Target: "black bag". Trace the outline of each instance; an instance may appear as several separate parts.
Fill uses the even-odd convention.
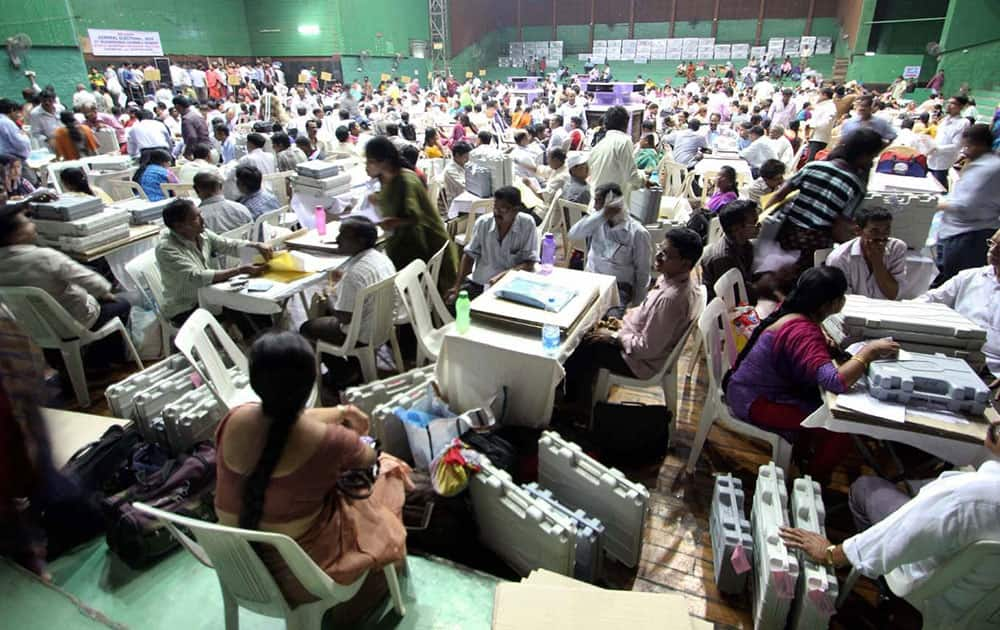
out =
[[[707,244],[710,222],[712,215],[704,210],[699,210],[692,213],[686,225],[686,228],[693,230],[701,237],[703,244]]]
[[[178,515],[214,522],[214,495],[216,472],[216,451],[208,441],[195,446],[191,454],[183,454],[173,459],[166,457],[157,445],[146,444],[136,450],[133,465],[137,480],[132,486],[104,500],[103,507],[107,524],[107,543],[109,548],[129,566],[136,569],[145,566],[177,548],[179,544],[161,522],[137,511],[131,504],[138,501]]]
[[[118,426],[111,426],[99,440],[91,443],[78,450],[62,469],[63,474],[72,479],[84,494],[97,492],[106,495],[114,494],[133,484],[135,479],[130,468],[132,452],[142,440],[134,424],[125,428]]]
[[[473,511],[465,491],[453,497],[442,497],[434,492],[428,471],[415,470],[409,475],[416,488],[407,493],[403,511],[403,521],[407,531],[407,547],[473,565],[472,555],[481,547],[475,542],[478,534]]]
[[[593,440],[599,452],[599,458],[602,462],[614,465],[630,466],[641,465],[661,461],[666,454],[670,422],[672,414],[664,405],[647,405],[640,403],[618,403],[598,402],[593,409]]]
[[[269,121],[257,121],[253,123],[252,128],[253,132],[258,133],[271,133],[273,130],[273,122]]]
[[[488,457],[493,466],[506,471],[513,476],[517,468],[518,455],[511,443],[497,434],[495,430],[478,431],[474,429],[469,429],[460,436],[461,441],[473,449]]]

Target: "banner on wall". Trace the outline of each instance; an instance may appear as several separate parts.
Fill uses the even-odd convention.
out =
[[[727,44],[716,44],[714,48],[714,58],[717,60],[725,60],[730,59],[731,53],[731,45]]]
[[[699,46],[698,47],[699,39],[697,38],[683,38],[683,58],[687,60],[693,60],[697,58]]]
[[[822,55],[831,54],[833,47],[833,41],[831,37],[817,37],[815,47],[815,54]]]
[[[750,51],[750,47],[749,44],[732,44],[731,49],[731,59],[748,59]]]
[[[163,52],[159,32],[98,29],[87,29],[93,56],[162,56]]]
[[[673,38],[667,39],[666,46],[665,60],[679,60],[683,57],[684,43],[684,39]]]
[[[761,59],[767,51],[767,47],[763,46],[754,46],[750,48],[750,56],[756,59]]]
[[[793,38],[786,38],[784,41],[784,55],[794,57],[799,55],[801,37],[795,37]]]
[[[667,50],[668,43],[668,39],[656,39],[652,40],[650,58],[656,60],[663,60],[667,59],[668,49]]]
[[[773,56],[778,56],[782,55],[783,50],[785,43],[785,38],[775,37],[777,38],[770,38],[768,42],[767,52]]]
[[[808,57],[813,55],[815,50],[817,37],[813,36],[803,36],[801,39],[799,53],[801,57]]]
[[[902,75],[904,79],[916,79],[919,77],[921,70],[921,66],[917,65],[918,66],[905,66],[903,70]]]

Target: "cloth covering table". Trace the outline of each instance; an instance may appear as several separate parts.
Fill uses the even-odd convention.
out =
[[[473,203],[484,199],[468,191],[464,191],[453,199],[448,209],[447,218],[452,219],[456,218],[463,214],[468,214]]]
[[[620,303],[614,276],[557,268],[550,277],[571,286],[583,289],[596,286],[598,296],[564,337],[555,356],[550,356],[543,351],[540,331],[524,328],[511,327],[475,320],[464,335],[453,331],[444,336],[436,367],[436,378],[446,398],[454,409],[469,409],[485,405],[502,387],[506,387],[506,413],[503,424],[538,428],[547,426],[551,417],[556,387],[566,374],[562,365],[580,343],[584,334],[603,317],[608,309]]]
[[[913,250],[908,250],[906,256],[906,276],[899,289],[899,299],[913,299],[927,292],[939,272],[933,258],[924,253]]]
[[[752,181],[752,176],[751,169],[748,163],[742,158],[732,159],[713,157],[709,156],[697,161],[693,169],[696,175],[703,176],[708,173],[718,173],[722,167],[727,166],[731,167],[736,171],[738,178],[741,174],[748,181]]]

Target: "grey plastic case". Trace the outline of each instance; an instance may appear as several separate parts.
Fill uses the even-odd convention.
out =
[[[744,515],[744,494],[741,480],[729,474],[716,475],[710,515],[710,531],[713,553],[713,562],[716,585],[721,592],[732,594],[742,593],[746,586],[749,571],[740,572],[734,567],[732,558],[738,547],[742,547],[742,552],[749,563],[753,560],[753,541],[750,524]]]
[[[536,483],[530,483],[521,487],[531,495],[546,502],[555,510],[574,522],[576,529],[575,563],[573,577],[593,584],[601,577],[603,566],[603,539],[605,528],[599,520],[588,515],[582,510],[573,510],[560,503],[554,496],[551,490],[543,489]]]
[[[913,353],[909,359],[898,361],[876,361],[871,364],[869,375],[869,392],[877,399],[907,404],[914,403],[925,406],[944,408],[950,411],[982,415],[990,401],[990,389],[964,360],[948,357]]]

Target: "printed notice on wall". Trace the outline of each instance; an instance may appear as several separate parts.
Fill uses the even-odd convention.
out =
[[[131,55],[144,56],[162,56],[163,52],[159,32],[120,30],[88,29],[88,35],[90,40],[93,56],[127,56]]]

